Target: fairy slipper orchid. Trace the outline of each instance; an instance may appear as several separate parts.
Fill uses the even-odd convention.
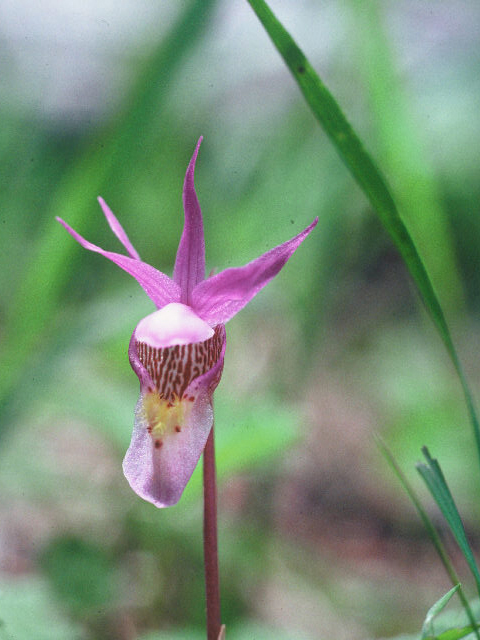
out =
[[[187,170],[183,189],[184,227],[176,257],[172,279],[141,260],[122,227],[102,198],[99,203],[112,230],[126,249],[128,256],[107,251],[87,241],[62,220],[57,218],[70,234],[85,248],[103,255],[135,278],[158,309],[138,323],[130,340],[129,353],[130,364],[140,380],[140,395],[135,414],[135,423],[131,442],[123,463],[124,474],[133,490],[141,497],[161,508],[177,503],[202,453],[213,423],[212,395],[222,375],[225,347],[225,323],[241,310],[280,270],[317,223],[319,218],[298,235],[242,267],[227,269],[205,280],[205,251],[202,215],[194,186],[194,168],[202,138],[200,138]]]

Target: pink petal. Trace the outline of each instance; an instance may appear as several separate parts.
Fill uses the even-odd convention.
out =
[[[139,260],[135,259],[115,253],[106,251],[88,241],[75,231],[65,222],[61,218],[56,218],[75,239],[86,249],[99,253],[113,262],[118,266],[135,278],[158,308],[160,308],[171,302],[177,302],[180,298],[180,287],[167,276],[153,267]]]
[[[165,434],[162,438],[160,448],[155,447],[155,440],[149,432],[144,410],[144,402],[148,389],[144,388],[141,380],[141,395],[137,406],[134,429],[130,446],[123,461],[124,474],[133,490],[141,497],[159,507],[166,507],[177,503],[197,464],[205,446],[213,421],[212,394],[220,379],[223,366],[225,346],[225,329],[220,326],[222,344],[221,353],[215,365],[203,375],[197,378],[187,387],[185,395],[194,399],[189,405],[187,419],[179,426],[181,431]]]
[[[264,254],[255,260],[242,267],[227,269],[203,281],[195,287],[192,296],[192,309],[211,326],[226,322],[242,309],[271,279],[276,276],[294,252],[317,224],[317,217],[306,229],[290,240]]]
[[[98,196],[98,201],[110,227],[114,233],[123,245],[131,257],[137,260],[140,260],[140,256],[131,243],[126,233],[116,217],[102,198]]]
[[[203,224],[202,216],[194,185],[194,170],[199,148],[203,138],[201,137],[198,142],[186,172],[183,193],[184,214],[185,218],[183,231],[178,249],[174,268],[173,279],[181,287],[181,302],[189,305],[193,288],[205,278],[205,250]]]

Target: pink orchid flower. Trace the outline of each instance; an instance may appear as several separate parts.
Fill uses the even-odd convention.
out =
[[[156,311],[141,320],[134,330],[129,347],[130,364],[140,380],[140,397],[136,408],[133,435],[123,462],[124,473],[132,489],[141,497],[159,507],[170,506],[177,503],[200,458],[213,424],[212,396],[222,374],[225,348],[225,323],[235,315],[276,275],[318,222],[318,217],[303,231],[293,238],[242,267],[227,269],[205,280],[205,250],[202,214],[194,187],[194,170],[200,144],[200,138],[186,173],[183,192],[185,222],[176,258],[172,279],[141,260],[116,217],[100,197],[99,202],[111,229],[126,249],[130,257],[104,250],[86,240],[61,219],[56,218],[84,248],[101,254],[134,277],[157,307]]]

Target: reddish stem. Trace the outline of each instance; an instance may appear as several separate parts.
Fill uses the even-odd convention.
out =
[[[203,459],[204,503],[204,552],[207,618],[207,640],[218,640],[221,625],[220,604],[218,558],[217,527],[216,484],[214,438],[213,425],[204,450]]]

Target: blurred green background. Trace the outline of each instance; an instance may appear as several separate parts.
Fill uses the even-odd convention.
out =
[[[142,258],[170,275],[182,226],[181,191],[184,173],[198,136],[205,136],[196,170],[196,186],[204,215],[208,269],[240,265],[294,235],[318,215],[321,222],[279,277],[228,325],[226,367],[216,398],[220,547],[223,611],[229,639],[356,640],[419,631],[426,609],[450,587],[414,512],[374,444],[373,433],[381,433],[421,492],[413,467],[423,443],[439,458],[460,506],[475,549],[480,543],[477,466],[460,387],[442,346],[387,235],[300,96],[296,86],[247,3],[240,0],[136,1],[4,0],[0,6],[0,340],[0,640],[194,640],[205,636],[199,469],[177,507],[159,511],[132,493],[122,475],[121,461],[129,441],[139,384],[128,363],[127,344],[137,322],[154,308],[136,282],[107,261],[80,248],[53,219],[58,214],[91,241],[109,250],[120,251],[95,200],[100,193],[118,216]],[[384,171],[441,298],[475,393],[480,379],[478,354],[480,297],[480,131],[479,122],[480,8],[477,1],[273,0],[270,5],[301,46]]]

